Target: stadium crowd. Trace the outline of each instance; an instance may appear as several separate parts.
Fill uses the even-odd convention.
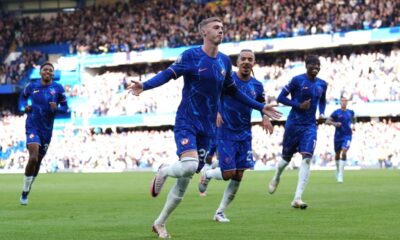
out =
[[[8,63],[4,62],[0,62],[0,84],[16,84],[25,77],[25,74],[29,72],[31,68],[38,66],[44,62],[48,59],[47,55],[39,51],[33,51],[31,52],[23,52],[15,59]]]
[[[72,125],[68,125],[62,130],[56,129],[47,155],[43,162],[45,171],[71,170],[76,171],[129,170],[150,168],[157,169],[160,164],[164,162],[170,163],[176,160],[174,139],[172,130],[151,130],[129,131],[117,133],[116,129],[107,131],[96,129],[77,129]],[[383,166],[396,168],[400,167],[400,123],[383,120],[364,123],[360,122],[356,123],[351,146],[348,156],[348,166],[379,167]],[[3,118],[0,122],[0,147],[1,151],[0,169],[11,171],[24,169],[28,155],[25,149],[24,117],[10,115]],[[253,152],[256,163],[255,169],[272,169],[281,157],[281,148],[284,126],[276,125],[273,135],[267,135],[259,125],[254,125],[253,130]],[[334,160],[333,139],[334,127],[326,125],[319,125],[318,138],[315,154],[313,160],[313,167],[333,167],[335,164]],[[297,167],[301,159],[300,155],[294,158],[292,168]]]
[[[345,32],[352,30],[369,29],[395,26],[400,25],[400,3],[395,0],[380,1],[376,0],[356,0],[344,1],[298,0],[264,1],[256,0],[246,1],[234,0],[212,1],[207,4],[199,4],[192,0],[165,0],[136,1],[132,0],[128,2],[118,2],[114,4],[90,6],[70,12],[60,12],[48,19],[43,16],[16,18],[11,22],[14,36],[4,35],[4,41],[14,38],[18,46],[23,46],[39,44],[53,44],[69,42],[74,46],[75,50],[94,53],[126,51],[190,45],[195,45],[199,43],[197,24],[199,20],[210,15],[222,17],[226,28],[225,41],[236,41],[251,40],[263,38],[288,37],[321,33]]]
[[[67,95],[80,103],[74,110],[77,117],[129,115],[140,113],[171,113],[175,112],[180,100],[183,81],[177,80],[149,92],[144,92],[140,98],[134,96],[123,90],[131,79],[146,80],[152,77],[154,73],[139,75],[133,73],[115,72],[107,72],[102,74],[92,75],[88,73],[82,76],[82,85],[66,86]],[[327,81],[329,85],[327,95],[328,102],[337,102],[341,95],[348,97],[353,102],[394,101],[400,101],[400,50],[396,49],[386,53],[377,51],[368,53],[332,56],[327,55],[319,57],[322,65],[319,77]],[[291,77],[304,72],[304,66],[302,60],[289,58],[279,64],[257,65],[253,69],[256,78],[263,82],[268,102],[274,102],[283,86],[287,84]]]
[[[199,35],[197,29],[197,24],[200,19],[210,15],[221,16],[226,27],[225,42],[229,42],[267,38],[286,37],[323,33],[344,32],[352,30],[367,29],[396,26],[400,25],[400,2],[393,0],[383,1],[371,0],[333,1],[322,1],[318,0],[308,1],[270,1],[253,0],[244,2],[236,0],[226,1],[212,1],[206,4],[199,4],[195,1],[189,0],[165,1],[153,0],[151,1],[140,1],[118,2],[114,4],[89,6],[70,12],[59,12],[49,17],[39,15],[35,17],[15,17],[9,14],[0,14],[0,61],[4,58],[10,48],[22,47],[34,45],[67,43],[71,44],[73,51],[79,53],[86,52],[93,53],[137,51],[145,49],[194,45],[199,44]],[[25,60],[17,60],[9,64],[0,64],[0,84],[15,84],[32,65]]]

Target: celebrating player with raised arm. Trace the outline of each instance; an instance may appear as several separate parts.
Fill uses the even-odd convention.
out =
[[[281,114],[272,107],[258,102],[248,97],[239,91],[231,77],[231,63],[230,58],[217,50],[223,38],[223,23],[217,16],[200,21],[199,28],[204,42],[201,47],[195,47],[185,51],[181,55],[171,66],[143,84],[135,80],[128,88],[133,94],[138,95],[143,91],[158,87],[172,79],[176,79],[183,75],[184,84],[182,92],[182,98],[176,114],[174,132],[179,160],[170,166],[161,165],[152,183],[151,194],[155,197],[159,194],[168,176],[178,178],[168,195],[167,200],[158,218],[154,221],[153,230],[161,238],[169,238],[170,236],[165,227],[165,223],[168,217],[181,201],[192,176],[198,169],[199,161],[203,161],[209,150],[210,141],[215,137],[217,109],[222,90],[250,107],[261,111],[270,118],[280,118]]]
[[[252,152],[252,143],[251,120],[252,109],[246,105],[233,98],[232,96],[223,94],[221,100],[219,107],[219,113],[217,117],[217,137],[216,144],[219,167],[212,169],[204,167],[201,172],[201,180],[199,184],[199,189],[200,193],[204,194],[211,179],[222,180],[230,180],[225,190],[219,206],[214,216],[214,220],[220,222],[229,222],[229,219],[225,215],[224,211],[233,200],[238,190],[245,170],[254,168],[254,162]],[[255,63],[255,54],[250,50],[242,50],[237,60],[238,72],[233,72],[232,76],[239,90],[249,97],[263,103],[265,102],[264,89],[262,83],[251,76],[253,67]],[[263,115],[263,126],[269,134],[273,132],[273,127],[268,117]]]

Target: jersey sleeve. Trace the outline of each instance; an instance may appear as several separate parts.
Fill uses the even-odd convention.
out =
[[[28,102],[28,99],[31,94],[32,90],[32,83],[28,83],[22,92],[20,96],[20,102],[21,106],[27,106]]]
[[[188,67],[190,64],[189,52],[188,51],[184,51],[176,60],[167,70],[172,71],[173,75],[173,78],[176,79],[188,72]]]
[[[232,64],[230,59],[228,58],[230,57],[226,57],[226,61],[225,59],[226,64],[225,64],[226,69],[226,73],[224,83],[224,89],[231,89],[232,87],[236,87],[236,85],[233,79],[232,74]]]
[[[260,82],[256,80],[254,85],[255,85],[256,96],[256,100],[261,103],[265,103],[265,93],[264,88],[261,82]]]
[[[327,88],[328,86],[326,82],[324,82],[324,86],[322,87],[324,87],[319,103],[319,110],[320,114],[324,115],[325,114],[326,104],[326,96]]]
[[[59,85],[58,90],[57,98],[56,102],[58,106],[57,107],[57,112],[61,113],[65,113],[69,111],[69,107],[68,106],[64,87],[61,85]]]
[[[296,78],[292,78],[292,80],[286,85],[284,87],[279,95],[277,100],[281,103],[288,106],[299,108],[300,104],[300,103],[295,102],[293,99],[289,99],[287,96],[292,93],[293,93],[299,88],[299,84]]]
[[[330,116],[331,119],[335,121],[336,121],[337,117],[337,111],[335,110]]]
[[[265,95],[264,88],[261,82],[260,82],[256,80],[254,82],[254,86],[256,94],[256,101],[261,103],[265,103]],[[261,110],[260,112],[261,116],[264,116],[264,114]]]
[[[289,94],[294,92],[299,88],[299,84],[297,79],[295,77],[290,80],[288,84],[284,86],[283,90],[287,91],[288,94],[289,92]]]
[[[171,79],[176,79],[188,72],[188,63],[189,61],[187,55],[187,51],[186,51],[181,54],[171,66],[156,75],[152,78],[148,80],[143,83],[143,89],[144,91],[152,89],[160,86],[166,83]]]

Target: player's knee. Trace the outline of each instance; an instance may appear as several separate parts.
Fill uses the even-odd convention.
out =
[[[223,180],[226,181],[230,180],[232,177],[232,175],[228,173],[223,173],[222,176]]]
[[[291,161],[293,155],[289,155],[291,156],[282,156],[282,159],[288,163]]]
[[[236,175],[231,178],[231,179],[236,181],[241,182],[243,175],[240,175],[236,174]]]
[[[312,156],[308,155],[304,155],[303,158],[303,162],[307,163],[305,164],[310,164]]]
[[[198,167],[198,165],[199,163],[197,159],[193,158],[185,158],[181,160],[182,162],[182,177],[186,177],[191,178],[195,173]]]
[[[32,155],[30,156],[29,157],[28,163],[34,165],[36,165],[38,162],[38,156]]]
[[[224,171],[222,174],[223,180],[227,181],[228,180],[233,179],[236,175],[236,171]]]

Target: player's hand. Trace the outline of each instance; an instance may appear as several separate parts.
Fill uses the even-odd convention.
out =
[[[56,110],[57,108],[57,103],[55,102],[49,102],[50,106],[52,110]]]
[[[26,105],[24,111],[26,113],[30,113],[32,111],[32,107],[30,105]]]
[[[327,117],[326,119],[325,115],[321,114],[317,120],[318,125],[319,124],[322,124],[326,122],[327,121]]]
[[[310,108],[311,103],[311,99],[307,99],[309,100],[306,100],[300,104],[299,108],[303,110],[306,110]]]
[[[218,111],[217,114],[216,123],[217,127],[221,127],[224,122],[220,113]]]
[[[272,119],[276,119],[276,120],[281,118],[282,114],[282,113],[275,109],[274,106],[275,105],[269,105],[265,104],[262,110],[263,113],[267,116]]]
[[[131,82],[127,87],[128,92],[134,94],[135,96],[139,96],[143,91],[143,83],[139,82],[141,81],[131,80]]]
[[[264,115],[263,117],[262,124],[263,129],[268,133],[271,134],[273,133],[274,128],[268,116]]]

